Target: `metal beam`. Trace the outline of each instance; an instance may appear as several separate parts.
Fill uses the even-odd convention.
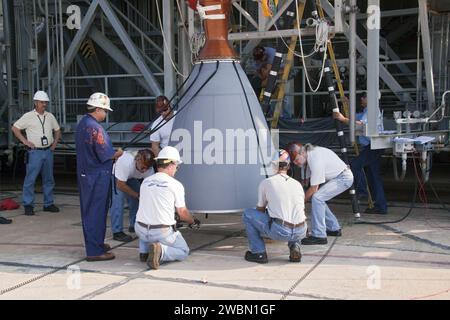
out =
[[[418,8],[410,8],[406,9],[390,10],[389,10],[381,12],[381,18],[392,17],[396,17],[408,15],[417,15],[418,13]],[[364,19],[367,19],[367,14],[365,13],[361,13],[356,15],[358,20]]]
[[[355,45],[356,29],[356,0],[350,0],[350,7],[355,9],[350,12],[349,17],[350,34],[349,45],[349,74],[349,87],[350,109],[349,117],[350,121],[349,123],[350,135],[350,141],[352,145],[355,143],[355,130],[356,108],[356,49]]]
[[[283,5],[280,9],[270,21],[267,22],[263,30],[260,29],[259,31],[268,31],[276,22],[287,9],[293,1],[294,0],[286,0],[283,4]],[[254,39],[249,41],[242,51],[243,55],[248,55],[259,43],[261,38],[256,38]],[[231,34],[230,33],[229,38],[231,41]],[[260,2],[258,5],[261,6]],[[303,1],[305,0],[300,0]],[[233,39],[236,40],[238,39]]]
[[[391,47],[386,39],[380,36],[380,41],[384,42],[385,45],[381,47],[383,48],[385,53],[389,58],[390,60],[395,61],[400,61],[401,59]],[[409,74],[413,73],[409,67],[404,63],[396,63],[396,67],[403,73],[405,74]],[[416,85],[416,79],[412,77],[409,76],[408,79],[413,85]],[[366,29],[366,23],[362,23],[360,20],[362,26]]]
[[[435,104],[435,95],[433,74],[433,70],[430,39],[430,34],[428,22],[427,0],[418,0],[419,6],[419,17],[421,29],[421,34],[423,51],[424,65],[424,69],[426,78],[428,107],[429,111],[433,111]]]
[[[244,8],[242,8],[242,6],[236,2],[233,2],[232,4],[256,29],[258,29],[258,24]]]
[[[176,91],[175,68],[171,63],[175,64],[174,51],[174,5],[173,0],[162,1],[163,10],[162,14],[163,20],[163,26],[164,44],[165,48],[164,53],[164,93],[167,97],[171,97]]]
[[[389,72],[385,67],[380,64],[379,67],[379,76],[386,84],[397,97],[398,99],[402,101],[406,99],[408,101],[412,101],[409,95],[404,96],[404,90],[401,86]],[[356,35],[355,40],[356,48],[361,55],[367,58],[367,47],[363,41]],[[329,17],[334,18],[334,7],[326,0],[320,0],[323,8]],[[350,28],[347,22],[343,22],[344,34],[349,40],[350,36]]]
[[[416,31],[416,28],[414,28],[417,24],[417,17],[413,16],[408,19],[402,23],[394,30],[390,32],[389,33],[385,38],[388,43],[392,43],[394,42],[407,32],[412,30]]]
[[[77,32],[69,48],[68,48],[64,58],[65,63],[64,70],[64,75],[66,74],[70,66],[78,52],[80,46],[82,42],[85,38],[93,21],[94,21],[96,10],[99,4],[99,0],[93,0],[86,13],[82,21],[80,28]]]
[[[94,26],[92,26],[90,32],[89,30],[89,35],[93,41],[94,41],[121,67],[129,74],[138,74],[140,73],[138,69],[133,62],[124,55],[121,50],[116,47],[105,35]],[[153,92],[147,82],[140,78],[136,78],[136,81],[146,90],[150,93]]]
[[[114,11],[110,5],[107,0],[98,0],[99,4],[106,16],[109,20],[112,26],[127,49],[132,59],[142,74],[144,78],[149,86],[153,95],[161,95],[162,91],[160,86],[156,80],[152,73],[146,64],[145,65],[144,59],[124,28]]]
[[[228,39],[233,41],[238,40],[244,40],[263,39],[274,38],[285,37],[298,36],[298,29],[284,29],[286,30],[281,30],[258,32],[259,31],[251,32],[233,33],[229,34]],[[315,35],[315,28],[307,27],[309,28],[301,28],[301,36],[311,36]],[[331,34],[334,34],[334,27],[330,27],[329,30]]]
[[[366,84],[367,92],[367,114],[368,120],[366,130],[367,136],[374,136],[378,135],[377,125],[377,121],[380,112],[378,104],[379,78],[379,37],[381,20],[380,19],[380,0],[368,0],[368,12],[369,16],[367,22],[368,26],[367,31],[367,86]]]

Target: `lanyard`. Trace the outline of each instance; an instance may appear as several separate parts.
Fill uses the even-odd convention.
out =
[[[45,128],[44,130],[45,118],[46,117],[44,114],[44,119],[43,122],[39,116],[38,114],[37,116],[41,124],[43,132],[44,137],[45,135]]]

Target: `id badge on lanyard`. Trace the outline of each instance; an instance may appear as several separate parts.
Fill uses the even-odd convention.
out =
[[[40,122],[42,127],[43,135],[41,138],[41,143],[43,147],[49,146],[48,145],[48,139],[45,135],[45,130],[44,126],[45,122],[46,118],[45,120],[45,116],[44,114],[44,119],[42,122],[39,116],[38,114],[37,116]]]

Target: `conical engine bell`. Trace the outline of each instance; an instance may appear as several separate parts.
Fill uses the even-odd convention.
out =
[[[184,162],[175,176],[185,186],[187,207],[193,212],[216,213],[238,212],[257,204],[257,192],[259,183],[269,174],[269,163],[274,150],[272,140],[258,100],[251,85],[238,60],[238,56],[228,43],[228,17],[231,7],[231,0],[205,0],[199,2],[198,10],[202,18],[206,34],[206,42],[185,86],[186,90],[178,104],[178,111],[175,117],[170,144],[178,149]]]

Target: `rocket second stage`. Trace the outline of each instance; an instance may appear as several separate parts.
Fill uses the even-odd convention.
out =
[[[193,212],[212,213],[223,213],[238,212],[250,207],[255,207],[257,203],[258,184],[270,174],[270,162],[275,151],[269,130],[258,100],[239,62],[236,52],[228,45],[228,15],[231,8],[231,0],[204,0],[197,3],[197,9],[202,18],[206,34],[206,42],[186,84],[187,90],[178,103],[179,113],[176,114],[171,137],[170,144],[179,150],[184,163],[180,167],[175,177],[185,185],[187,207]]]
[[[185,186],[187,205],[191,211],[210,213],[236,212],[256,205],[258,185],[270,172],[269,164],[274,150],[269,131],[259,103],[246,75],[239,64],[233,61],[220,61],[195,65],[191,76],[196,80],[189,91],[179,103],[179,109],[186,105],[186,109],[176,115],[170,143],[178,149],[184,162],[176,176]],[[195,94],[204,83],[206,84],[195,96]]]

